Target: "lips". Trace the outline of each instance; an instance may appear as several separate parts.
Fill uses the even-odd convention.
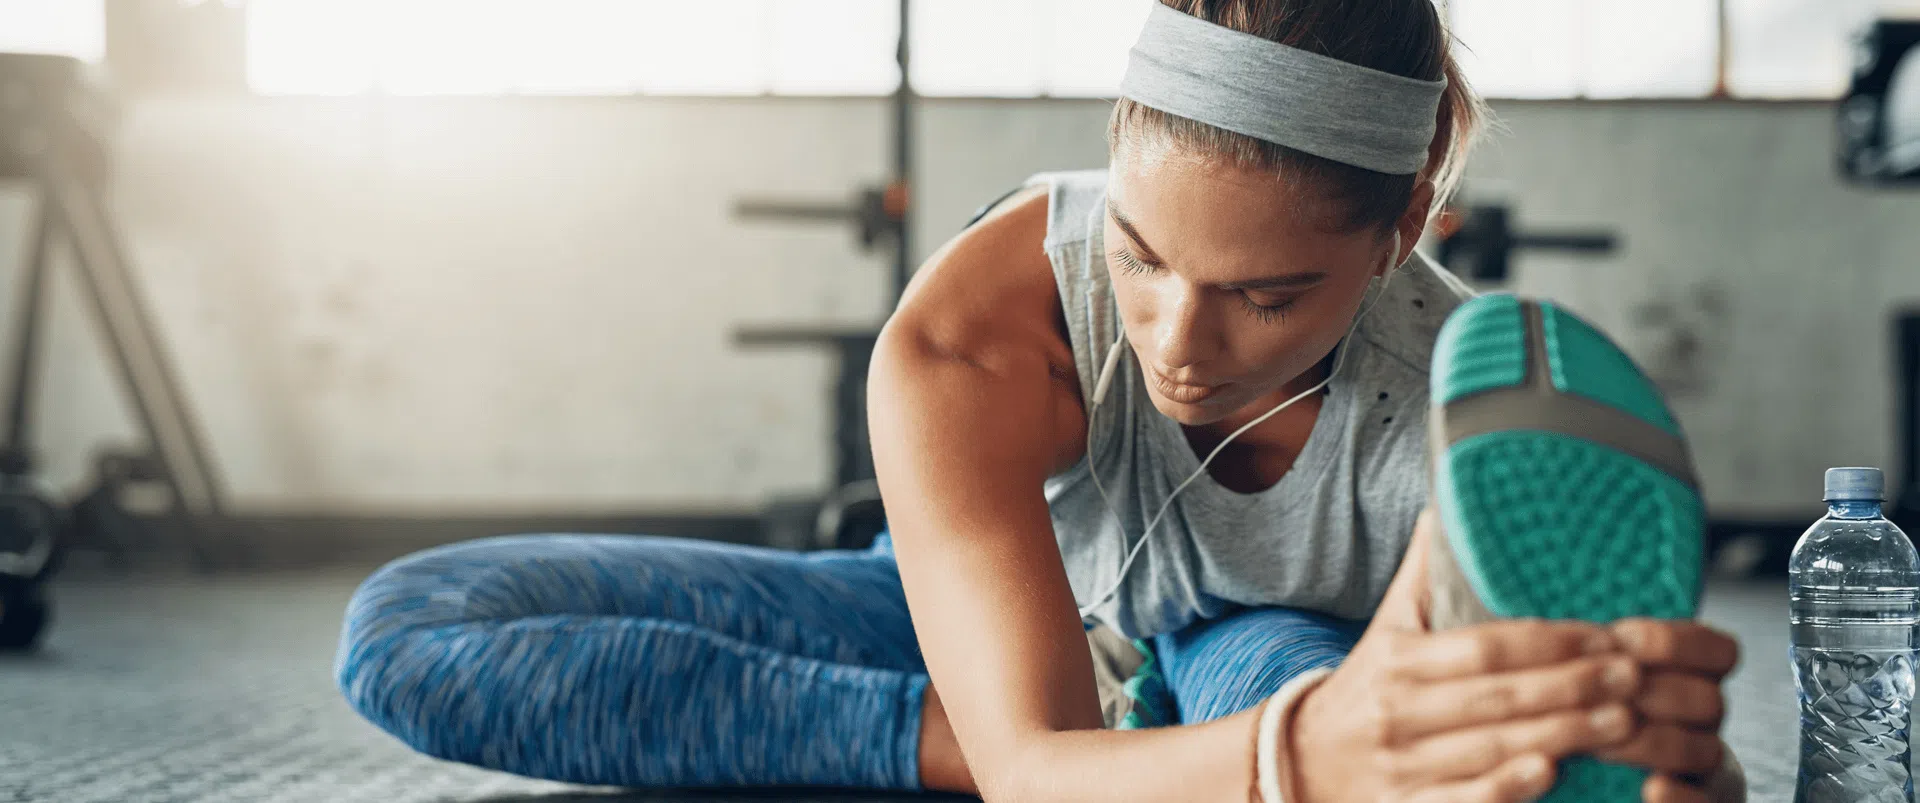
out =
[[[1206,385],[1182,383],[1171,380],[1155,368],[1149,367],[1148,374],[1161,394],[1173,402],[1184,404],[1195,404],[1203,401],[1217,393],[1223,385]]]

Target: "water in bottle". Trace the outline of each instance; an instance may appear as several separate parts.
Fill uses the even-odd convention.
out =
[[[1801,537],[1791,556],[1789,582],[1792,653],[1800,704],[1801,750],[1795,803],[1913,803],[1910,767],[1910,710],[1915,684],[1915,632],[1920,613],[1920,560],[1907,536],[1881,514],[1885,483],[1880,469],[1836,468],[1826,472],[1825,497],[1830,511]]]

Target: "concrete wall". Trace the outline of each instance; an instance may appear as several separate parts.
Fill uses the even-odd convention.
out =
[[[821,488],[829,471],[828,361],[804,352],[743,353],[729,344],[731,327],[748,322],[876,322],[887,268],[840,228],[730,221],[729,202],[749,194],[837,199],[884,174],[883,103],[864,99],[276,100],[164,96],[132,105],[119,141],[116,204],[135,259],[238,505],[257,512],[568,512],[753,508],[772,494]],[[1801,514],[1825,466],[1893,459],[1884,313],[1895,300],[1920,296],[1920,275],[1906,261],[1920,239],[1920,199],[1845,189],[1831,174],[1827,108],[1813,105],[1523,104],[1502,109],[1511,129],[1475,164],[1476,192],[1510,195],[1524,224],[1617,227],[1626,250],[1605,260],[1532,257],[1520,265],[1519,287],[1563,299],[1627,338],[1634,352],[1668,375],[1706,377],[1694,387],[1676,387],[1715,509],[1724,515]],[[1058,101],[939,101],[926,108],[919,145],[924,171],[917,236],[924,252],[952,233],[974,207],[1037,170],[1101,165],[1105,103]],[[70,284],[59,284],[42,444],[57,482],[79,482],[89,448],[132,431]],[[0,195],[0,275],[13,276],[26,205],[18,193]],[[1666,296],[1710,299],[1673,305],[1674,327],[1645,328],[1646,302]]]

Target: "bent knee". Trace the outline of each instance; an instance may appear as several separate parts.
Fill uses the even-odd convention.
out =
[[[404,556],[379,568],[358,586],[347,603],[334,669],[336,682],[355,709],[370,719],[390,713],[389,686],[423,679],[394,677],[391,671],[374,669],[399,665],[422,669],[434,663],[419,653],[431,642],[423,637],[432,631],[476,620],[469,604],[470,593],[511,554],[525,552],[531,538],[516,536],[468,541],[430,549]]]
[[[552,612],[539,578],[527,576],[537,566],[564,561],[569,553],[592,548],[603,536],[517,535],[476,539],[428,549],[396,559],[373,572],[354,592],[347,603],[334,669],[336,682],[353,706],[369,719],[396,714],[392,685],[432,685],[437,681],[427,673],[444,662],[432,654],[443,640],[434,638],[436,632],[481,621],[503,621]]]
[[[418,752],[440,759],[471,763],[473,756],[466,755],[459,737],[459,719],[450,716],[464,690],[452,642],[458,642],[458,634],[448,631],[402,631],[382,641],[343,645],[336,669],[336,682],[348,706],[362,718]]]

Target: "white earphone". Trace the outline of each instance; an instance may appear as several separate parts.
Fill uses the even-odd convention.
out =
[[[1235,431],[1212,450],[1198,468],[1175,488],[1148,522],[1139,539],[1128,552],[1111,586],[1080,610],[1079,614],[1083,620],[1119,592],[1131,567],[1155,528],[1181,492],[1206,472],[1208,465],[1236,438],[1296,403],[1326,388],[1339,373],[1350,349],[1342,348],[1326,378],[1309,389],[1289,399]],[[1095,413],[1102,405],[1112,385],[1121,356],[1129,341],[1123,335],[1110,348],[1098,377],[1088,413],[1087,457],[1089,474],[1109,514],[1113,516],[1125,542],[1125,525],[1097,475],[1093,450]],[[1388,260],[1391,265],[1375,298],[1355,316],[1346,337],[1350,339],[1363,319],[1379,304],[1399,267],[1397,260],[1402,242],[1400,234],[1395,231]]]

